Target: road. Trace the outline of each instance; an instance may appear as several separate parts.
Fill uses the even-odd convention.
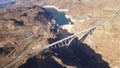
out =
[[[88,32],[95,29],[97,27],[95,26],[93,27],[92,27],[86,30],[82,31],[81,31],[73,35],[67,37],[58,41],[48,45],[44,47],[40,47],[42,46],[40,45],[39,44],[34,47],[29,46],[29,47],[22,52],[16,59],[9,63],[3,66],[2,68],[8,68],[13,65],[22,60],[26,57],[29,57],[29,54],[35,55],[33,54],[38,53],[44,49],[48,49],[48,48],[57,44],[71,38],[75,37],[80,34]]]

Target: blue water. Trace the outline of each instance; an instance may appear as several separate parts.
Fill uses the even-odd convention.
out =
[[[15,3],[17,1],[15,0],[0,0],[0,8],[2,8],[8,5],[11,5]]]
[[[61,26],[62,25],[69,24],[70,20],[71,19],[67,19],[65,16],[65,12],[60,12],[57,10],[53,8],[45,8],[45,11],[51,13],[50,18],[51,16],[54,20],[55,18],[56,23]]]

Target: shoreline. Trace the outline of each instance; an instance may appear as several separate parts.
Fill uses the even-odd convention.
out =
[[[44,8],[53,8],[60,12],[65,12],[65,16],[66,18],[71,20],[71,22],[76,22],[71,16],[66,14],[69,10],[67,9],[59,9],[58,7],[54,6],[41,6]]]
[[[67,9],[59,9],[58,7],[54,6],[41,6],[44,8],[52,8],[58,11],[59,12],[64,12],[65,14],[66,19],[67,19],[71,20],[67,23],[69,24],[65,24],[61,26],[60,27],[64,29],[68,30],[68,32],[71,32],[72,27],[74,26],[74,22],[76,22],[71,16],[66,14],[69,10]]]

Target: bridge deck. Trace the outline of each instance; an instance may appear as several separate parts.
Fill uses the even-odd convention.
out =
[[[77,33],[73,35],[67,37],[58,41],[48,45],[48,46],[43,47],[43,49],[46,49],[59,43],[71,38],[75,37],[80,34],[88,32],[95,29],[97,27],[95,26],[93,27],[92,27],[88,29]]]

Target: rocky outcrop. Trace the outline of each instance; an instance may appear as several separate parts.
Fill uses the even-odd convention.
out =
[[[41,8],[37,6],[31,6],[27,7],[14,7],[11,9],[6,8],[1,10],[0,11],[0,16],[1,14],[0,19],[0,67],[2,67],[3,68],[4,66],[9,67],[12,65],[16,65],[15,67],[13,66],[11,67],[13,68],[17,68],[18,64],[19,66],[19,62],[21,63],[23,63],[23,60],[27,59],[27,58],[40,52],[40,48],[43,47],[43,46],[48,44],[48,39],[51,38],[55,38],[55,35],[50,32],[50,27],[47,22],[47,21],[46,17],[44,17],[41,13],[42,19],[42,20],[46,20],[46,21],[41,21],[36,19],[37,15],[39,12],[43,12]],[[23,57],[19,60],[20,61],[14,59],[18,58],[21,57]],[[12,64],[9,65],[10,61]],[[30,51],[33,50],[35,51]],[[17,62],[15,61],[19,61]],[[37,50],[34,50],[35,49]]]

